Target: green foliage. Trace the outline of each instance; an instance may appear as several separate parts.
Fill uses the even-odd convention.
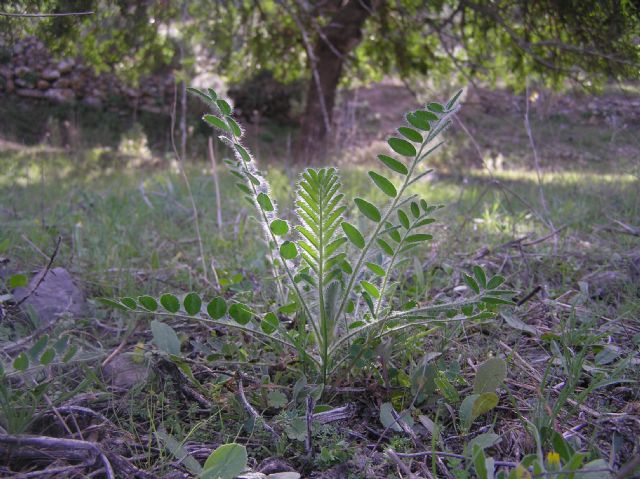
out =
[[[463,320],[486,320],[495,316],[496,305],[510,304],[511,291],[497,289],[504,280],[497,276],[488,281],[482,268],[478,267],[466,279],[472,293],[468,299],[434,305],[403,307],[394,303],[392,273],[399,262],[433,237],[423,229],[436,221],[430,216],[438,207],[407,193],[408,188],[431,170],[423,168],[424,160],[442,143],[435,143],[436,138],[449,126],[456,111],[458,94],[444,106],[438,103],[430,103],[427,109],[411,113],[429,133],[424,136],[405,126],[399,130],[408,140],[393,137],[389,141],[390,148],[407,159],[383,157],[383,164],[402,176],[397,187],[387,172],[370,171],[368,175],[389,200],[382,208],[358,196],[353,201],[357,210],[372,223],[369,231],[363,231],[343,218],[347,208],[337,172],[334,168],[306,169],[298,181],[295,208],[297,223],[291,229],[288,222],[279,217],[278,208],[265,179],[257,169],[249,152],[242,144],[242,131],[233,127],[230,106],[212,91],[191,90],[212,107],[214,113],[205,115],[205,121],[222,131],[222,139],[235,153],[236,160],[227,162],[235,176],[243,180],[237,187],[255,207],[269,248],[274,275],[281,304],[291,305],[289,314],[295,312],[299,327],[288,331],[271,311],[261,314],[243,303],[235,302],[227,310],[223,298],[216,298],[202,311],[202,301],[196,293],[187,294],[181,304],[177,297],[167,293],[158,300],[164,310],[156,313],[196,319],[240,329],[296,350],[305,367],[314,370],[320,383],[330,382],[339,370],[352,370],[383,337],[406,329]],[[483,366],[478,383],[479,397],[469,407],[468,422],[496,405],[483,392],[498,380],[501,374],[492,370],[493,363]],[[123,297],[119,302],[126,308],[136,311],[136,299]],[[175,338],[168,347],[166,341],[159,341],[167,351],[176,354]],[[151,311],[152,302],[145,297],[144,311]],[[450,391],[441,377],[441,387]]]

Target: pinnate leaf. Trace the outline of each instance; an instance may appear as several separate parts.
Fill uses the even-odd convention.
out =
[[[393,198],[397,196],[397,192],[396,188],[391,181],[390,181],[385,177],[373,171],[369,171],[369,175],[376,186],[384,193],[388,196]]]
[[[411,157],[416,156],[417,152],[415,148],[411,143],[406,140],[400,138],[394,137],[390,137],[388,141],[389,146],[397,153],[401,155]]]
[[[360,198],[355,198],[354,201],[359,210],[363,213],[366,217],[375,222],[379,222],[381,219],[381,214],[377,207],[365,200]]]
[[[393,158],[383,154],[379,154],[378,158],[383,164],[392,170],[403,175],[407,175],[408,171],[407,167],[401,162]]]

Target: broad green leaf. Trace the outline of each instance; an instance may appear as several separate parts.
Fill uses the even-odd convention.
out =
[[[211,99],[214,101],[218,98],[218,96],[215,90],[211,88],[208,88],[207,91]]]
[[[380,299],[380,293],[377,287],[371,283],[367,281],[363,280],[361,283],[362,287],[373,297],[376,299]]]
[[[259,193],[256,199],[258,203],[262,208],[265,211],[269,212],[274,211],[274,209],[273,205],[269,196],[264,193]]]
[[[210,317],[215,320],[222,318],[225,314],[227,310],[227,306],[225,300],[221,297],[217,297],[208,303],[207,308],[207,312]]]
[[[180,356],[180,341],[176,333],[172,327],[165,323],[155,320],[150,323],[154,343],[160,350],[172,355]]]
[[[280,219],[275,219],[270,223],[270,228],[274,235],[281,236],[285,235],[289,231],[289,227],[287,221]]]
[[[489,479],[489,473],[491,478],[493,479],[493,469],[490,473],[487,469],[487,463],[484,451],[479,445],[475,444],[472,447],[472,457],[475,469],[476,474],[479,479]]]
[[[603,472],[603,470],[610,470],[609,464],[603,459],[596,459],[585,464],[580,471],[576,473],[575,478],[578,479],[604,479],[608,477],[619,477],[614,475],[611,473]]]
[[[232,479],[239,475],[247,468],[248,459],[245,446],[234,443],[230,443],[221,446],[211,453],[204,465],[201,475],[201,479]]]
[[[75,355],[78,350],[78,347],[74,344],[72,344],[67,350],[64,355],[62,360],[65,364],[66,363],[72,359]]]
[[[473,408],[473,413],[476,418],[490,411],[496,407],[498,403],[499,399],[497,395],[493,392],[484,392],[486,393],[481,393],[474,403]]]
[[[411,157],[416,156],[417,152],[415,148],[411,143],[406,140],[400,138],[394,137],[389,137],[388,142],[389,146],[397,153],[404,156]]]
[[[238,323],[242,325],[246,325],[251,319],[253,315],[247,306],[241,303],[234,303],[229,309],[229,313],[232,318]]]
[[[156,300],[152,297],[147,295],[143,295],[143,296],[138,297],[138,301],[142,306],[144,308],[150,311],[156,311],[158,307],[158,304]]]
[[[369,171],[369,175],[377,187],[387,195],[393,198],[397,196],[397,192],[396,188],[393,183],[383,176],[373,171]]]
[[[124,297],[120,299],[120,302],[126,307],[131,310],[135,310],[137,307],[137,303],[134,298],[128,297]]]
[[[468,445],[471,450],[476,446],[482,449],[486,449],[494,446],[501,441],[501,437],[497,434],[489,432],[480,434],[471,440]]]
[[[392,170],[403,175],[408,175],[408,169],[404,164],[397,160],[384,154],[379,154],[378,158],[383,164]]]
[[[221,119],[214,115],[210,114],[205,114],[203,117],[204,120],[211,125],[217,128],[227,132],[230,132],[229,126]]]
[[[277,330],[279,326],[279,321],[277,316],[272,312],[268,312],[262,319],[260,323],[261,328],[263,332],[267,334],[271,334]]]
[[[354,201],[359,210],[363,213],[366,217],[375,222],[379,222],[381,219],[381,214],[377,207],[365,200],[360,198],[355,198]]]
[[[163,294],[160,298],[160,303],[167,311],[171,313],[175,313],[179,311],[180,307],[180,303],[178,299],[175,295],[166,293],[168,294]]]
[[[29,356],[32,360],[36,360],[42,352],[47,346],[49,340],[49,336],[45,334],[39,338],[29,351]]]
[[[396,420],[394,413],[395,412],[392,404],[388,402],[381,404],[379,417],[380,421],[385,428],[389,428],[394,431],[399,432],[403,432],[401,427]]]
[[[24,352],[21,352],[15,359],[13,363],[13,368],[18,371],[25,371],[29,366],[29,360],[27,356]]]
[[[284,241],[280,247],[280,253],[284,259],[288,259],[290,260],[295,258],[298,254],[296,246],[293,242],[289,241]]]
[[[469,275],[465,273],[464,275],[463,273],[463,277],[468,286],[477,294],[479,294],[480,290],[480,289],[475,279]]]
[[[27,285],[28,283],[28,279],[26,275],[22,274],[13,274],[9,279],[8,285],[11,289],[19,287],[23,287]]]
[[[190,455],[180,442],[170,435],[164,429],[160,428],[154,434],[164,446],[168,449],[170,453],[194,475],[199,476],[202,471],[202,467],[198,461],[194,457]]]
[[[277,390],[273,390],[268,393],[267,398],[267,402],[270,407],[274,408],[279,409],[287,405],[288,401],[287,396],[281,391]]]
[[[278,308],[278,312],[282,314],[292,314],[296,312],[299,308],[298,303],[294,302],[291,303]]]
[[[382,267],[375,263],[369,262],[366,263],[367,268],[373,272],[375,274],[382,277],[386,275],[385,271]]]
[[[183,302],[185,310],[189,315],[195,315],[201,311],[202,301],[200,297],[197,293],[191,292],[186,295]]]
[[[55,357],[56,353],[54,349],[52,348],[48,348],[42,355],[40,358],[40,364],[44,365],[48,365],[52,362]]]
[[[405,127],[401,127],[397,129],[402,135],[411,141],[418,143],[422,143],[423,139],[420,133],[419,133],[415,130],[411,128]]]
[[[486,275],[484,271],[481,267],[476,265],[473,268],[474,275],[479,285],[482,289],[485,289],[487,284],[486,277]]]
[[[524,322],[517,317],[512,312],[508,311],[501,311],[500,314],[507,324],[513,328],[518,330],[527,332],[533,335],[537,335],[538,331],[535,327]]]
[[[479,396],[479,394],[471,394],[464,399],[460,405],[459,414],[461,425],[463,429],[468,430],[472,423],[475,418],[472,416],[473,406],[474,403]]]
[[[358,248],[361,249],[365,247],[365,241],[363,236],[358,229],[354,226],[347,222],[342,222],[341,226],[348,239]]]
[[[455,404],[459,402],[460,398],[458,393],[445,374],[439,371],[437,375],[434,379],[435,384],[442,394],[447,401],[452,404]]]
[[[416,233],[418,234],[408,235],[405,240],[407,243],[411,243],[427,241],[433,239],[432,235],[428,234],[420,233]]]
[[[232,111],[231,107],[226,101],[222,99],[218,99],[217,101],[216,99],[216,104],[220,110],[224,115],[230,115]]]
[[[473,391],[474,393],[495,392],[503,383],[507,374],[507,369],[506,362],[500,358],[495,357],[487,360],[478,367],[475,377]]]

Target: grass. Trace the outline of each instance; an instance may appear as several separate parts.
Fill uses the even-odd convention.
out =
[[[566,435],[571,444],[595,457],[612,458],[610,465],[617,468],[636,454],[634,410],[637,400],[640,297],[630,269],[639,254],[637,237],[619,232],[618,222],[635,226],[640,215],[639,177],[625,166],[587,169],[580,166],[544,169],[543,183],[549,212],[541,207],[537,175],[524,169],[445,171],[413,187],[428,203],[443,203],[432,246],[404,265],[398,277],[400,295],[423,303],[452,294],[464,284],[459,274],[478,262],[493,273],[500,272],[522,296],[541,288],[531,299],[493,323],[467,326],[460,324],[402,335],[372,355],[353,378],[345,378],[345,386],[367,388],[367,395],[333,392],[321,398],[327,408],[357,402],[359,412],[345,427],[319,426],[314,429],[315,460],[305,460],[296,420],[305,405],[292,397],[299,374],[285,352],[234,333],[192,324],[173,323],[186,351],[181,372],[163,368],[146,326],[148,320],[105,309],[92,300],[99,296],[142,295],[196,290],[208,297],[218,294],[248,298],[252,304],[270,304],[273,294],[259,228],[226,171],[220,173],[224,228],[216,228],[214,185],[206,164],[191,164],[188,173],[199,214],[207,265],[213,262],[222,284],[220,291],[204,282],[191,211],[183,181],[167,159],[155,162],[166,165],[129,168],[85,164],[92,151],[75,158],[62,151],[32,149],[0,152],[0,256],[8,258],[10,272],[29,272],[44,267],[59,235],[63,239],[55,263],[72,271],[92,302],[91,316],[79,321],[63,321],[52,330],[52,336],[68,330],[79,341],[83,354],[104,358],[119,345],[156,373],[120,398],[102,381],[96,360],[61,369],[57,376],[42,379],[55,403],[66,388],[81,386],[77,394],[93,393],[103,398],[87,403],[113,421],[113,430],[129,438],[127,454],[140,469],[170,471],[174,458],[158,446],[150,433],[162,427],[179,440],[202,463],[214,445],[235,440],[246,444],[256,461],[279,455],[302,472],[330,468],[348,461],[353,477],[383,477],[395,474],[395,465],[370,447],[383,432],[377,417],[381,402],[391,401],[398,411],[412,404],[412,376],[426,358],[444,374],[462,398],[469,393],[475,366],[493,354],[506,358],[510,371],[497,409],[477,420],[466,436],[453,415],[459,406],[438,387],[412,412],[417,424],[435,423],[440,432],[433,437],[437,450],[461,455],[471,438],[491,430],[503,440],[487,450],[498,460],[515,461],[536,450],[536,436],[550,448],[548,426]],[[238,398],[234,371],[247,373],[246,394],[260,415],[283,430],[283,440],[277,443],[249,416]],[[276,200],[290,206],[297,171],[273,163],[267,172]],[[447,469],[458,477],[471,477],[472,465],[455,457],[436,462],[399,456],[415,471]],[[361,166],[342,166],[345,196],[361,195],[379,201]],[[7,344],[33,332],[33,326],[18,317],[15,322],[0,324],[0,337]],[[421,451],[419,444],[402,433],[386,434],[381,442],[401,453]],[[55,426],[34,422],[31,429],[54,434]],[[421,425],[417,430],[422,441],[431,444],[432,436]],[[193,389],[211,403],[207,409],[189,393]],[[607,152],[605,136],[588,138]],[[284,392],[286,405],[279,405],[274,391]],[[522,140],[510,155],[528,151]],[[609,272],[618,272],[618,284],[605,279]],[[549,238],[549,222],[559,231]],[[47,409],[41,397],[37,411]],[[455,136],[453,146],[464,150]]]

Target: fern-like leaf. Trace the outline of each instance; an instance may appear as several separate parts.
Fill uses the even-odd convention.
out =
[[[342,247],[346,241],[346,237],[342,233],[342,229],[339,228],[345,208],[342,204],[343,194],[339,193],[340,184],[335,168],[319,169],[307,169],[303,174],[298,186],[296,205],[297,213],[301,223],[296,229],[300,233],[301,237],[297,243],[299,247],[301,256],[305,262],[315,274],[318,288],[321,289],[335,278],[337,267],[344,255]]]

